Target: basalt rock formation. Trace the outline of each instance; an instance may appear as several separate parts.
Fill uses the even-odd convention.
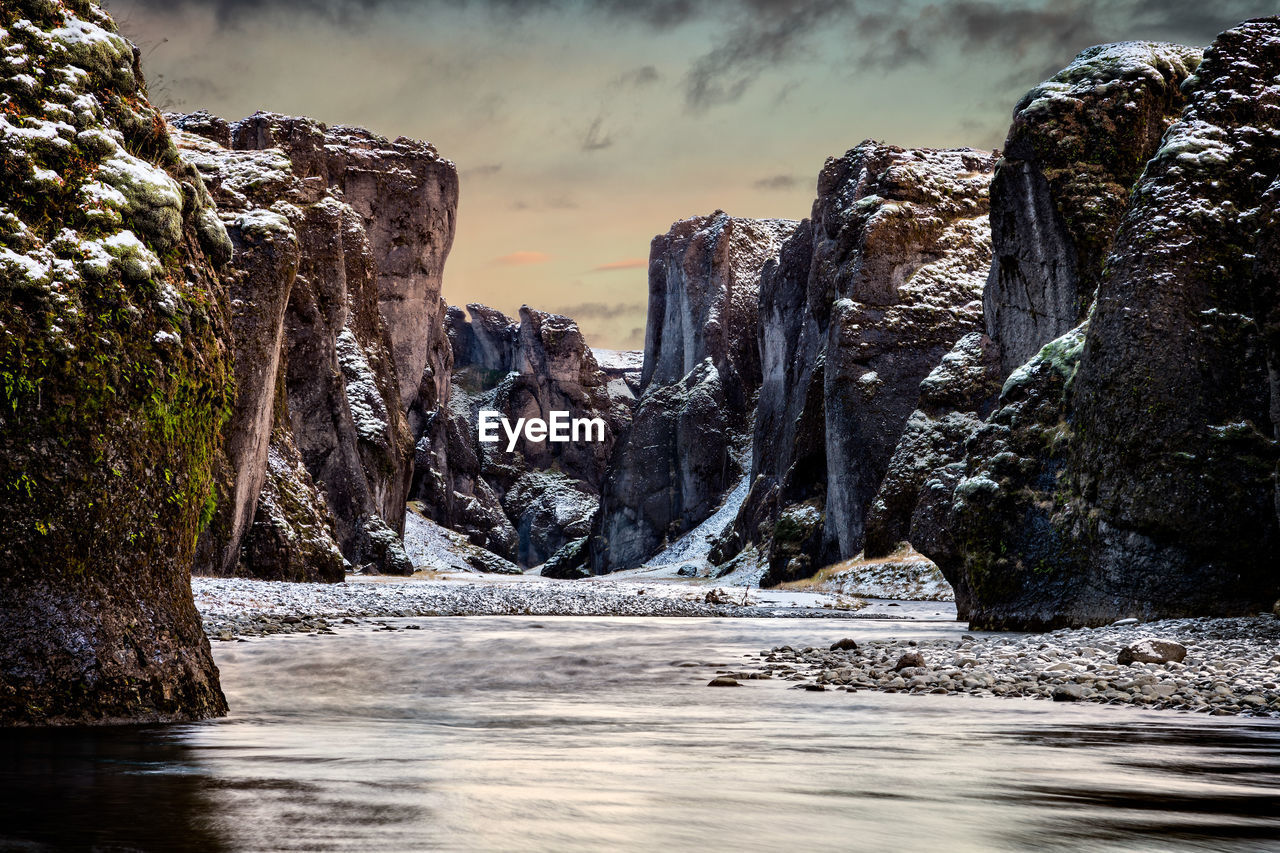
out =
[[[1058,75],[1027,93],[1016,109],[1005,152],[991,186],[994,261],[984,293],[985,335],[964,339],[921,387],[921,406],[912,416],[872,510],[866,545],[867,556],[886,555],[906,539],[945,568],[955,566],[959,558],[951,520],[953,493],[963,476],[965,448],[997,405],[1001,385],[1011,372],[1050,342],[1084,321],[1133,183],[1158,147],[1164,130],[1175,120],[1186,99],[1180,86],[1200,60],[1200,50],[1172,44],[1123,43],[1088,48]],[[952,584],[964,586],[951,570]]]
[[[1028,92],[1017,105],[1000,164],[991,187],[992,235],[995,258],[984,294],[986,332],[999,346],[1005,376],[1034,356],[1041,346],[1074,328],[1085,318],[1133,184],[1186,101],[1180,85],[1200,61],[1200,49],[1171,44],[1129,42],[1090,47],[1057,75]]]
[[[255,144],[286,126],[292,139],[326,138],[323,125],[261,114],[231,125],[200,113],[173,120],[191,133],[179,136],[185,156],[201,170],[240,249],[233,257],[233,322],[236,333],[238,396],[229,434],[252,433],[252,447],[230,459],[218,517],[232,516],[232,525],[215,524],[206,536],[211,558],[198,571],[279,579],[342,580],[343,563],[401,575],[413,570],[398,541],[412,472],[412,441],[401,398],[391,335],[381,313],[376,259],[366,227],[367,220],[344,200],[342,191],[298,173],[316,168],[305,145],[296,162],[282,149],[231,150],[216,141],[250,138]],[[262,544],[244,536],[251,518],[253,534],[268,537]]]
[[[990,263],[988,188],[996,157],[973,150],[909,150],[868,142],[824,165],[812,216],[783,247],[777,264],[765,269],[759,306],[759,348],[763,374],[753,442],[751,490],[730,533],[712,556],[722,561],[750,543],[759,547],[768,562],[765,584],[808,576],[827,563],[856,554],[864,544],[867,514],[918,398],[920,383],[959,338],[981,328],[980,296]]]
[[[454,372],[443,446],[428,427],[418,445],[418,476],[414,492],[428,517],[468,535],[470,541],[527,567],[540,564],[569,542],[587,536],[614,443],[630,422],[633,399],[627,385],[602,373],[574,320],[522,307],[518,323],[492,308],[469,304],[470,322],[460,308],[448,309],[448,335],[454,352]],[[571,419],[599,419],[603,424],[603,440],[571,442],[530,441],[522,435],[510,452],[506,435],[500,428],[498,443],[479,442],[478,423],[480,411],[495,411],[514,425],[520,418],[549,420],[553,411],[567,412]]]
[[[197,719],[225,713],[226,705],[190,589],[190,568],[198,532],[207,520],[215,459],[232,405],[233,361],[227,344],[230,320],[222,273],[232,247],[197,171],[180,159],[161,115],[149,104],[136,52],[101,9],[85,0],[54,3],[13,0],[0,7],[0,41],[6,60],[0,80],[0,471],[0,725],[79,724]]]
[[[1004,627],[1095,624],[1129,614],[1142,618],[1251,612],[1271,605],[1280,590],[1280,554],[1275,501],[1276,436],[1265,327],[1274,310],[1273,210],[1280,172],[1280,86],[1280,19],[1250,21],[1220,35],[1183,87],[1190,101],[1143,171],[1122,219],[1086,325],[1049,346],[1007,382],[1000,406],[971,446],[952,510],[960,551],[959,576],[969,589],[968,614],[976,625]]]
[[[743,474],[753,399],[760,383],[760,357],[754,338],[763,270],[798,225],[794,221],[739,219],[720,212],[675,223],[667,234],[654,238],[650,254],[648,323],[641,383],[643,391],[629,432],[614,450],[588,552],[592,572],[600,573],[633,567],[713,513]]]

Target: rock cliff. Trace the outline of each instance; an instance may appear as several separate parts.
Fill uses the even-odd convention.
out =
[[[343,567],[325,540],[333,539],[350,565],[403,575],[412,569],[398,541],[412,476],[412,440],[398,355],[414,375],[413,405],[432,409],[447,391],[448,347],[443,328],[438,269],[451,243],[456,184],[451,165],[428,146],[402,139],[391,143],[351,127],[331,129],[310,120],[261,113],[231,125],[206,114],[178,117],[184,154],[199,167],[214,190],[224,219],[242,246],[233,259],[237,292],[233,301],[240,392],[230,435],[251,432],[255,441],[230,443],[230,452],[246,444],[252,452],[230,453],[218,521],[206,537],[217,551],[198,570],[279,578],[341,580]],[[263,513],[252,528],[271,539],[260,547],[243,537],[247,519]],[[256,499],[269,474],[272,499],[259,507]],[[263,440],[275,425],[271,460]],[[283,398],[276,396],[276,363],[283,382]],[[286,296],[286,311],[278,314],[279,293]],[[347,203],[351,192],[362,209]]]
[[[472,542],[527,567],[541,564],[567,543],[588,535],[615,440],[629,425],[633,398],[626,384],[604,374],[573,320],[522,306],[518,323],[492,308],[469,304],[470,322],[461,309],[448,309],[448,336],[454,351],[454,371],[442,446],[432,423],[418,443],[419,473],[414,492],[428,517],[467,535]],[[481,410],[498,412],[514,424],[520,418],[548,419],[553,411],[568,412],[570,418],[599,418],[604,424],[603,441],[561,443],[520,438],[509,453],[505,433],[497,444],[479,442],[477,426]]]
[[[0,79],[0,471],[0,724],[79,724],[196,719],[224,713],[226,706],[190,590],[190,568],[197,535],[208,519],[215,458],[232,405],[233,359],[226,344],[231,324],[222,273],[232,247],[197,171],[179,158],[161,115],[149,104],[136,50],[97,6],[84,0],[56,4],[15,0],[0,7],[0,41],[6,60]]]
[[[753,401],[760,384],[760,356],[755,337],[762,272],[797,226],[794,221],[740,219],[718,211],[711,215],[676,222],[668,233],[654,238],[650,252],[648,322],[641,382],[642,394],[629,432],[614,450],[588,552],[592,572],[599,573],[637,566],[671,540],[710,516],[743,473]]]
[[[909,150],[868,142],[823,166],[812,215],[782,248],[778,263],[766,268],[759,307],[759,346],[763,375],[753,441],[751,490],[731,533],[712,556],[722,560],[749,543],[760,547],[768,563],[765,584],[807,576],[825,564],[854,555],[863,547],[868,511],[917,400],[920,383],[961,336],[981,329],[980,296],[990,263],[988,188],[996,158],[991,153],[968,150]]]
[[[1200,49],[1170,44],[1127,42],[1089,48],[1057,75],[1028,92],[1018,104],[991,190],[994,260],[984,298],[987,333],[1001,351],[1004,376],[1033,357],[1042,345],[1075,328],[1085,318],[1133,184],[1186,102],[1180,86],[1200,61]]]
[[[956,587],[959,608],[976,626],[1018,628],[1101,623],[1132,614],[1141,618],[1250,612],[1273,603],[1280,589],[1275,493],[1276,433],[1268,360],[1267,316],[1274,317],[1272,206],[1280,165],[1275,77],[1280,68],[1280,21],[1262,18],[1222,33],[1181,88],[1189,102],[1145,165],[1117,225],[1097,286],[1095,305],[1081,325],[1043,348],[1004,383],[997,408],[969,443],[949,508],[953,547],[932,555]]]

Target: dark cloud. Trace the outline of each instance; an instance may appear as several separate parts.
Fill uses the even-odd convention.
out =
[[[650,85],[659,81],[662,76],[654,65],[645,65],[624,72],[610,81],[610,86],[617,88],[638,88]]]
[[[604,121],[604,116],[597,116],[592,122],[584,134],[581,141],[581,150],[588,152],[606,149],[614,145],[614,139],[612,135],[604,131],[603,127]]]
[[[621,317],[632,316],[647,311],[647,303],[620,303],[610,304],[599,302],[589,302],[559,307],[554,309],[555,313],[581,320],[611,320]]]
[[[701,113],[712,107],[737,101],[766,69],[795,58],[809,42],[809,38],[824,27],[837,23],[854,9],[851,0],[740,0],[745,12],[720,43],[695,61],[685,80],[685,105],[690,112]]]
[[[757,189],[768,190],[788,190],[796,188],[800,184],[800,180],[797,176],[789,174],[779,174],[760,179],[754,182],[752,186]]]

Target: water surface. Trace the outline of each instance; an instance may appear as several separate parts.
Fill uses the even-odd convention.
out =
[[[704,687],[718,665],[738,668],[745,653],[786,643],[824,645],[841,638],[958,636],[957,624],[819,620],[476,617],[387,621],[420,629],[391,632],[359,626],[332,637],[288,636],[214,646],[233,716],[206,724],[97,731],[4,734],[0,742],[0,848],[267,850],[679,850],[1276,850],[1280,838],[1280,724],[1030,700],[793,690],[783,681],[755,681],[735,690]]]

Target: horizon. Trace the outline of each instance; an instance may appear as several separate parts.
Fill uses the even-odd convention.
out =
[[[1219,31],[1269,8],[1246,0],[1215,5],[1129,0],[1123,3],[945,2],[874,6],[845,0],[725,0],[697,5],[675,0],[623,4],[614,0],[427,0],[273,0],[259,5],[237,0],[116,0],[106,3],[124,34],[139,45],[153,99],[165,109],[188,112],[203,108],[232,121],[262,109],[429,141],[458,167],[461,187],[457,234],[443,279],[448,304],[484,303],[514,317],[522,304],[572,317],[595,348],[643,348],[649,242],[677,221],[722,209],[735,217],[803,219],[809,215],[818,172],[825,161],[870,138],[905,147],[999,149],[1018,98],[1094,43],[1148,39],[1206,46]]]

